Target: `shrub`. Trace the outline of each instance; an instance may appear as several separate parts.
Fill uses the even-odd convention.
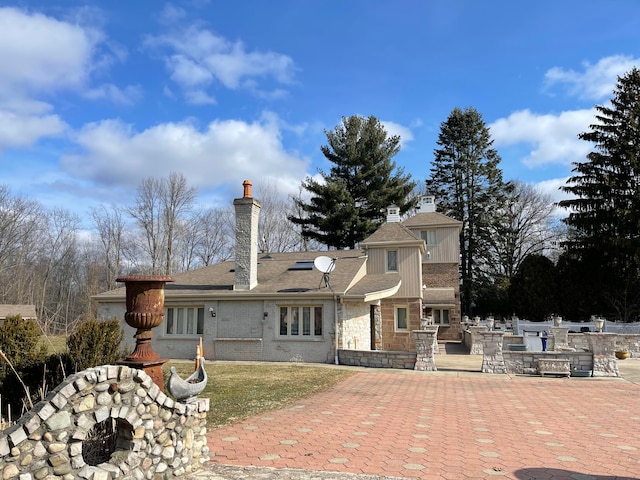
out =
[[[124,336],[124,332],[120,327],[120,322],[116,319],[106,321],[90,320],[80,324],[76,331],[68,337],[67,342],[68,354],[74,370],[79,371],[92,367],[109,364],[113,364],[124,356],[120,346]]]
[[[5,321],[0,324],[0,349],[17,370],[26,365],[36,363],[46,355],[46,347],[36,348],[41,333],[36,321],[32,319],[23,319],[20,315],[7,317]],[[7,365],[3,365],[4,371]]]

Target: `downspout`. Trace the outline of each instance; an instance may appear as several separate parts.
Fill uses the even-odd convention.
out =
[[[338,338],[338,310],[337,303],[338,301],[337,296],[334,291],[334,321],[335,343],[335,365],[339,365],[338,350],[339,341]]]

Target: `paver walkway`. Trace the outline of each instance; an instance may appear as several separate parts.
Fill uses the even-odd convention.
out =
[[[337,473],[431,479],[484,479],[497,477],[512,479],[640,479],[640,386],[623,379],[531,377],[461,373],[394,371],[369,369],[356,374],[328,391],[311,396],[288,407],[209,432],[209,445],[212,453],[210,478],[341,478]],[[304,470],[280,471],[237,469],[231,474],[232,466],[272,467]],[[219,476],[226,468],[230,477]]]

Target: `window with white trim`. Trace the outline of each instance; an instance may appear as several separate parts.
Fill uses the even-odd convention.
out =
[[[409,320],[408,316],[409,314],[409,310],[407,306],[395,306],[395,331],[408,331],[408,326]]]
[[[434,324],[445,325],[450,325],[450,310],[445,308],[432,308],[432,315]]]
[[[280,306],[279,313],[279,336],[283,337],[300,338],[307,338],[322,337],[322,322],[323,318],[321,306]]]
[[[420,232],[421,236],[421,239],[424,240],[427,246],[433,246],[437,245],[437,237],[436,230],[432,229],[430,230],[424,230]]]
[[[165,334],[170,335],[202,335],[204,332],[204,307],[167,307],[165,310]]]
[[[387,250],[386,253],[387,258],[386,267],[386,271],[389,272],[397,272],[398,270],[398,251],[396,250]]]

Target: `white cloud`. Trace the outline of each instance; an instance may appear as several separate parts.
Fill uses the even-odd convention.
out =
[[[600,59],[595,65],[588,62],[583,62],[583,71],[567,70],[560,67],[555,67],[547,71],[545,75],[545,83],[547,89],[557,84],[565,85],[569,94],[584,100],[594,100],[598,101],[611,97],[618,77],[640,64],[640,59],[622,55],[616,55]]]
[[[167,177],[173,170],[182,173],[192,186],[213,188],[226,184],[233,184],[246,178],[252,179],[267,178],[278,172],[278,180],[283,185],[297,185],[305,175],[309,162],[285,151],[281,141],[281,133],[277,120],[267,114],[261,121],[251,123],[235,120],[215,120],[202,130],[188,122],[160,124],[140,132],[134,131],[133,127],[116,120],[107,120],[87,125],[77,135],[76,141],[84,153],[62,157],[62,166],[77,178],[102,184],[137,186],[142,179],[149,177]]]
[[[121,103],[131,103],[141,96],[139,87],[129,87],[122,89],[109,83],[98,87],[91,87],[91,74],[112,64],[114,59],[122,59],[127,56],[122,49],[100,49],[106,45],[104,35],[97,29],[59,20],[39,13],[33,13],[10,7],[0,7],[0,151],[7,147],[25,147],[36,143],[41,137],[61,135],[67,127],[60,117],[52,113],[53,107],[47,100],[61,92],[72,91],[88,98],[104,98]]]
[[[274,81],[279,84],[290,84],[293,78],[294,66],[293,60],[286,55],[270,51],[248,51],[241,41],[231,42],[211,31],[195,26],[191,26],[180,32],[171,32],[164,35],[148,37],[145,42],[146,46],[162,50],[167,48],[171,51],[164,54],[165,65],[171,73],[171,78],[188,93],[195,89],[200,90],[210,85],[216,80],[228,89],[245,89],[263,98],[280,98],[285,92],[281,89],[267,89],[260,87],[262,81]]]
[[[86,81],[94,48],[97,43],[103,39],[95,32],[36,13],[29,14],[14,8],[0,8],[0,98],[9,98],[17,93],[23,95],[52,91],[64,88],[80,88]]]
[[[387,132],[390,137],[396,135],[400,136],[400,141],[402,147],[406,146],[406,144],[414,139],[413,133],[410,128],[404,126],[394,122],[386,121],[382,121],[380,122]]]
[[[12,112],[0,110],[0,152],[7,148],[14,147],[28,147],[42,137],[60,136],[64,133],[67,127],[65,123],[56,115],[44,115],[40,116],[26,115],[18,115]]]
[[[91,99],[105,99],[117,104],[131,105],[135,104],[142,96],[142,88],[135,86],[129,86],[122,89],[112,84],[104,84],[94,88],[88,89],[84,94],[85,97]]]
[[[533,167],[549,164],[557,164],[568,165],[574,162],[583,160],[592,147],[589,143],[578,139],[578,134],[587,130],[594,117],[594,110],[580,110],[563,112],[558,115],[550,114],[535,114],[527,109],[512,113],[509,117],[496,120],[489,127],[496,146],[524,143],[534,146],[531,153],[521,160],[526,166]]]

